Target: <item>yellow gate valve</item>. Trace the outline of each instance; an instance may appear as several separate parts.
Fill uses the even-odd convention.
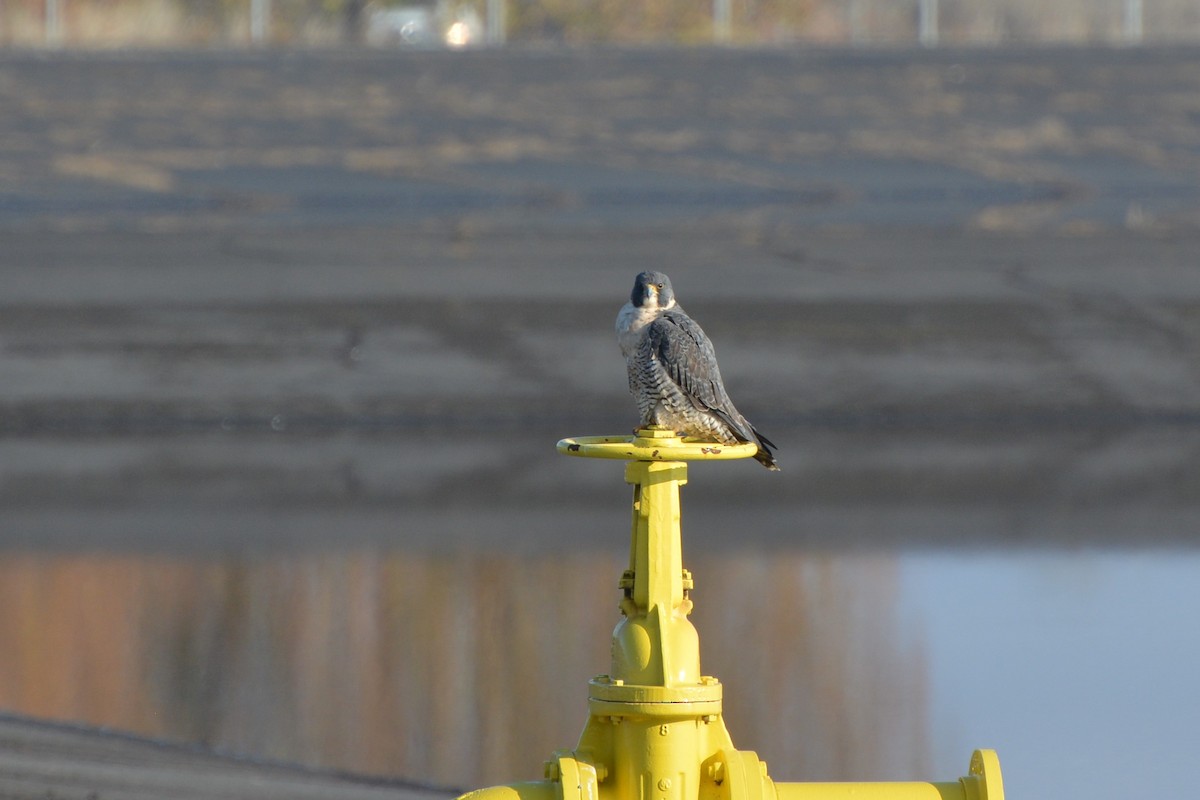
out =
[[[634,486],[629,567],[620,579],[622,619],[613,632],[610,672],[589,681],[588,719],[575,749],[558,751],[545,764],[544,779],[482,789],[463,795],[460,800],[1004,800],[998,757],[991,749],[973,753],[968,775],[952,782],[834,783],[775,783],[754,752],[736,750],[722,718],[722,686],[716,678],[700,674],[699,637],[690,620],[692,577],[682,566],[679,489],[687,480],[687,461],[733,459],[754,456],[756,444],[723,445],[680,438],[672,431],[652,427],[638,430],[634,436],[580,437],[559,441],[560,454],[626,460],[625,480]]]

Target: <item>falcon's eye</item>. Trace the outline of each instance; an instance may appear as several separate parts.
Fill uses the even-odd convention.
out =
[[[663,283],[659,283],[656,285],[659,290],[663,289],[664,285]]]

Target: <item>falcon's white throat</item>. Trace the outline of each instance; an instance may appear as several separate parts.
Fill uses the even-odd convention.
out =
[[[637,348],[646,326],[652,322],[664,312],[674,308],[676,304],[673,297],[667,306],[645,305],[638,307],[629,302],[622,307],[616,319],[616,330],[618,342],[622,352],[628,361],[633,355]]]

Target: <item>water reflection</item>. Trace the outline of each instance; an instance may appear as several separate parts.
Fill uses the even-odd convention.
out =
[[[353,770],[402,775],[459,787],[538,777],[541,763],[555,749],[574,745],[586,717],[586,679],[606,669],[623,559],[617,556],[421,555],[361,552],[250,560],[194,561],[145,557],[9,556],[0,565],[0,707],[35,716],[84,721],[243,752]],[[703,669],[726,682],[726,717],[736,745],[760,752],[778,778],[826,779],[921,776],[927,759],[925,676],[923,654],[896,629],[897,559],[750,553],[687,560],[697,579],[695,622],[701,633]]]

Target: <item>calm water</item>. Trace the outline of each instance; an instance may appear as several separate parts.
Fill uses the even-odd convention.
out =
[[[535,558],[469,554],[439,556],[362,552],[202,562],[136,557],[7,557],[0,562],[0,706],[24,713],[108,725],[230,750],[466,787],[535,777],[552,750],[573,745],[585,719],[586,679],[607,669],[608,636],[617,617],[615,582],[624,561],[618,554]],[[687,559],[697,578],[695,621],[701,633],[704,669],[727,684],[726,717],[736,744],[767,759],[775,780],[952,778],[964,773],[972,748],[998,748],[1010,796],[1113,797],[1182,792],[1200,707],[1195,681],[1200,657],[1193,619],[1200,606],[1200,559],[1197,555],[1092,553],[837,555],[753,551]]]
[[[1200,608],[1200,554],[1171,552],[1103,553],[1086,552],[991,554],[981,556],[915,555],[900,558],[902,612],[908,626],[923,643],[928,669],[932,754],[935,773],[944,774],[963,762],[964,745],[988,745],[999,749],[1008,796],[1102,798],[1188,795],[1193,780],[1181,766],[1194,762],[1198,737],[1195,720],[1200,719],[1200,640],[1194,623]]]

